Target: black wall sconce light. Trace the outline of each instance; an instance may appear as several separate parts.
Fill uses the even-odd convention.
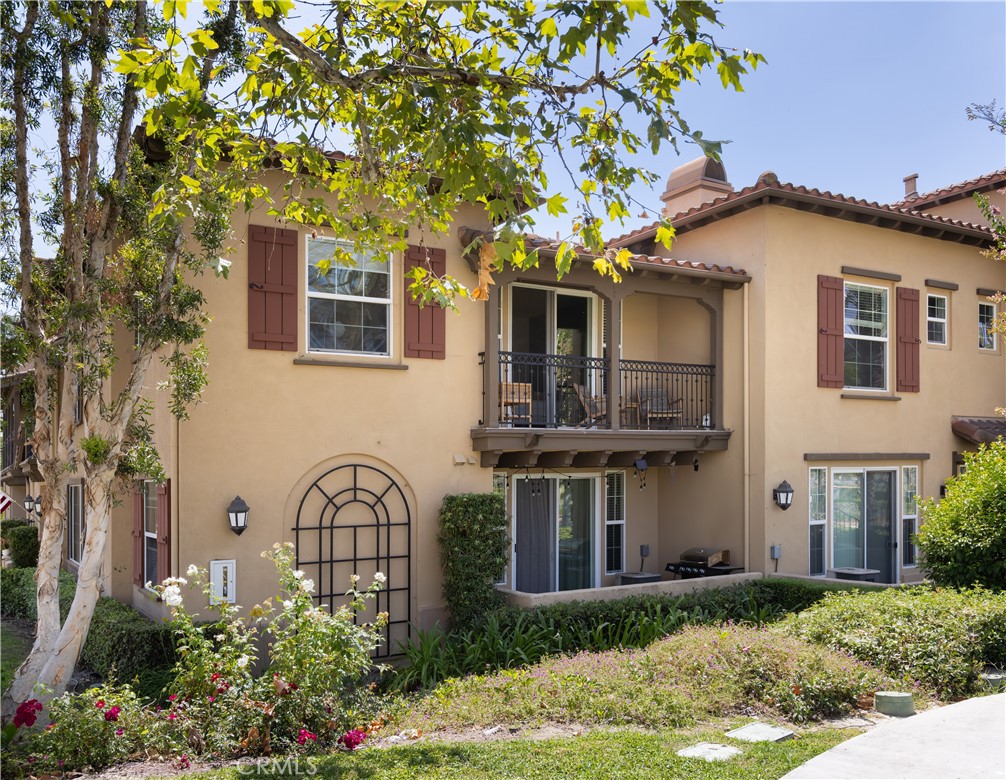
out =
[[[646,483],[646,472],[648,468],[648,462],[643,458],[635,460],[634,465],[635,470],[634,475],[639,481],[639,490],[645,489]]]
[[[792,486],[785,479],[777,488],[773,489],[773,498],[776,504],[783,510],[788,510],[792,504],[794,493]]]
[[[230,527],[236,535],[240,535],[246,530],[249,511],[249,507],[243,499],[238,495],[232,501],[227,509]]]

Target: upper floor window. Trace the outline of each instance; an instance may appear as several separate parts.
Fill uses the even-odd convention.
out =
[[[948,345],[947,327],[948,321],[948,300],[946,296],[929,294],[927,298],[927,340],[929,344]]]
[[[845,388],[858,389],[887,390],[887,374],[889,317],[888,292],[886,288],[860,284],[846,283],[844,290],[844,382]]]
[[[307,305],[309,350],[313,352],[351,353],[373,355],[390,355],[391,288],[389,263],[372,253],[354,254],[351,245],[324,238],[309,238],[307,252]],[[357,265],[350,267],[338,264],[332,257],[339,246],[352,255]]]
[[[985,350],[991,350],[993,351],[997,349],[997,335],[993,329],[996,317],[996,304],[980,302],[978,322],[979,328],[979,348]]]

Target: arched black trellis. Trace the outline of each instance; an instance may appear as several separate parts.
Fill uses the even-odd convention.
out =
[[[350,575],[359,574],[361,587],[368,586],[375,571],[381,571],[388,579],[376,598],[376,610],[372,606],[357,619],[370,623],[378,612],[387,611],[389,618],[384,644],[376,651],[379,656],[396,655],[398,642],[408,638],[411,619],[411,512],[404,492],[391,476],[378,468],[361,464],[350,464],[333,468],[322,475],[309,486],[299,504],[294,528],[297,565],[315,584],[315,600],[334,611],[348,602],[344,592],[350,588]]]

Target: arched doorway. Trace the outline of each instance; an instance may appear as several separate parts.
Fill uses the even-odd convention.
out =
[[[355,463],[338,466],[327,471],[309,485],[299,503],[294,527],[297,564],[316,584],[315,600],[333,612],[350,601],[344,594],[351,587],[351,574],[360,575],[360,587],[368,586],[378,570],[386,575],[387,581],[375,600],[357,618],[357,622],[371,622],[382,610],[390,615],[384,642],[377,650],[377,656],[396,655],[398,642],[408,639],[411,619],[411,512],[404,491],[390,474],[373,466]]]

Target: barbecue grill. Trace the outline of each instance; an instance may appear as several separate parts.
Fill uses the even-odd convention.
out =
[[[678,576],[683,579],[724,575],[742,571],[745,567],[730,564],[730,550],[701,547],[695,547],[687,550],[681,554],[679,562],[666,564],[665,570]]]

